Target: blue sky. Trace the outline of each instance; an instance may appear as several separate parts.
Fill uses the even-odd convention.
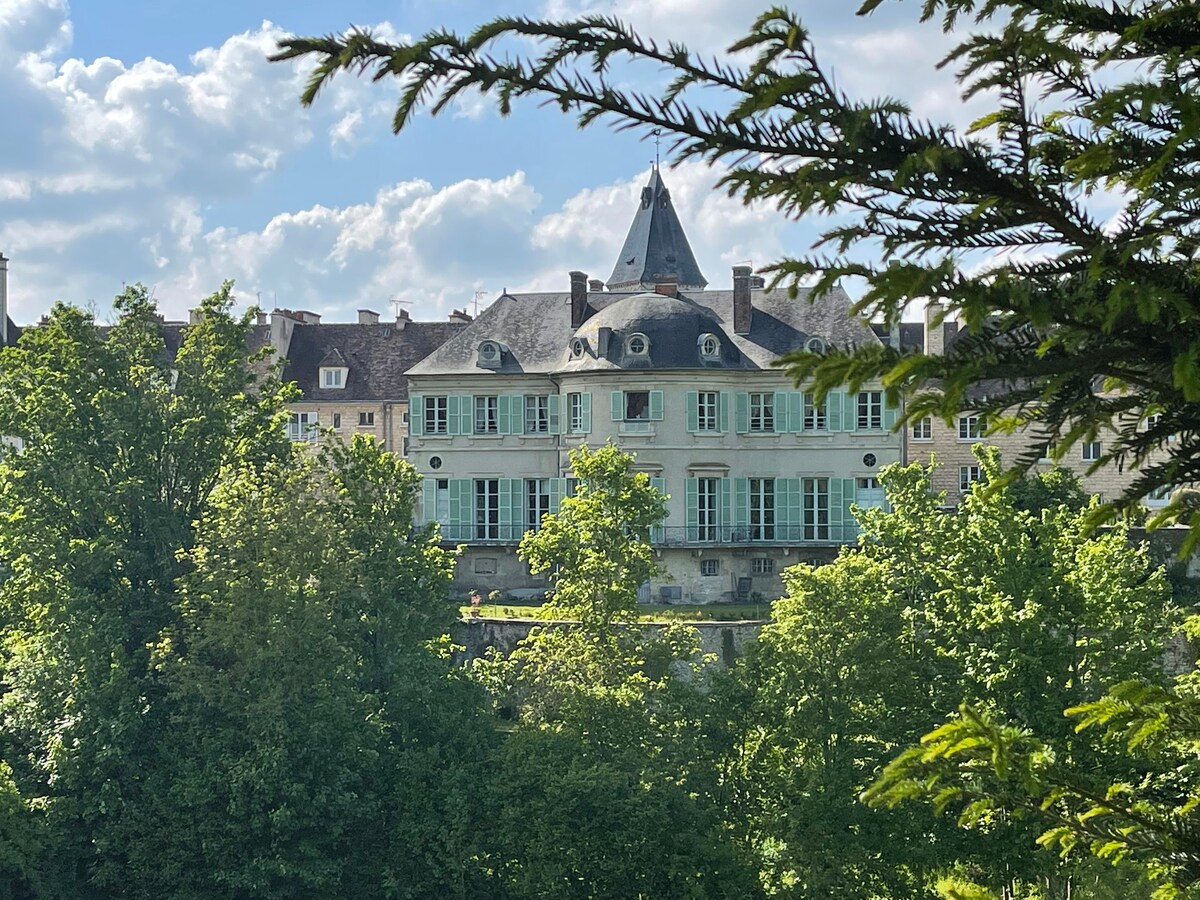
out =
[[[10,313],[17,322],[32,322],[57,299],[94,304],[102,317],[124,281],[151,284],[165,313],[176,318],[230,277],[242,301],[316,310],[333,320],[350,320],[361,306],[389,314],[401,299],[417,318],[438,318],[469,303],[477,290],[567,289],[569,269],[607,278],[629,222],[654,147],[601,126],[581,132],[560,113],[527,102],[504,120],[486,103],[467,102],[435,121],[425,117],[399,138],[388,131],[396,87],[341,77],[309,112],[297,103],[304,67],[265,62],[280,36],[340,31],[353,22],[395,35],[415,35],[440,25],[465,30],[501,12],[558,18],[587,10],[615,14],[649,34],[680,40],[714,55],[747,30],[759,8],[742,0],[531,0],[505,5],[475,0],[297,2],[206,0],[0,0],[0,87],[6,126],[0,130],[0,251],[10,257]],[[900,95],[925,116],[962,123],[970,118],[948,76],[933,69],[948,42],[934,27],[918,25],[916,2],[893,2],[865,21],[851,14],[857,3],[809,0],[795,3],[842,86],[855,95]],[[788,223],[770,208],[749,209],[712,191],[717,174],[691,163],[664,174],[704,272],[714,287],[728,286],[730,266],[747,261],[757,265],[807,249],[818,223]],[[631,73],[637,86],[653,89],[658,72]]]

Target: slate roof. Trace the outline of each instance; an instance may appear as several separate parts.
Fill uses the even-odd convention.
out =
[[[358,323],[306,325],[297,324],[292,334],[283,376],[283,381],[295,381],[302,392],[304,401],[363,402],[404,401],[408,396],[408,385],[403,373],[453,335],[463,330],[464,324],[452,322],[408,322],[403,329],[397,329],[393,323],[363,324]],[[348,368],[345,386],[339,389],[320,387],[319,370],[328,358],[340,358]]]
[[[702,288],[708,285],[698,266],[679,219],[671,202],[669,193],[656,166],[642,191],[640,203],[607,285],[611,289],[621,290],[643,288],[652,289],[655,284],[674,278],[681,287]]]
[[[479,375],[524,373],[529,374],[650,368],[710,368],[715,365],[701,360],[696,340],[703,332],[716,335],[723,349],[719,368],[766,371],[781,354],[803,345],[808,338],[817,335],[833,346],[862,345],[879,341],[867,322],[850,315],[851,298],[839,287],[810,303],[807,293],[791,300],[785,291],[752,291],[754,311],[748,336],[733,333],[733,291],[685,291],[674,297],[643,293],[592,292],[587,296],[591,315],[578,330],[571,328],[570,293],[503,294],[464,329],[407,371],[412,376],[459,374]],[[508,347],[498,368],[480,368],[476,352],[483,341],[496,341]],[[629,358],[624,354],[625,338],[635,332],[645,334],[650,345],[648,361]],[[570,343],[576,335],[587,341],[590,351],[580,359],[571,359]],[[608,355],[594,356],[599,345],[599,328],[613,328]]]

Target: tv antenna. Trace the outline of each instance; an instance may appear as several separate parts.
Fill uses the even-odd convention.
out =
[[[392,301],[394,316],[398,321],[401,317],[401,312],[403,311],[403,307],[412,305],[413,301],[401,299],[398,295]]]
[[[473,318],[478,316],[479,312],[479,306],[481,298],[486,296],[490,293],[485,290],[475,290],[473,301]]]

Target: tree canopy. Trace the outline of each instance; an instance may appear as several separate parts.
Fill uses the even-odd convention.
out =
[[[643,37],[615,19],[595,15],[564,22],[501,17],[465,36],[437,30],[410,42],[388,43],[364,31],[284,40],[275,59],[313,58],[314,70],[301,99],[308,105],[337,72],[349,70],[403,83],[393,127],[402,132],[421,109],[442,113],[466,90],[494,96],[503,114],[525,96],[558,105],[583,127],[604,119],[619,128],[673,135],[676,159],[697,158],[721,167],[720,186],[745,201],[771,204],[787,217],[836,214],[809,256],[779,260],[766,268],[783,285],[825,288],[848,276],[864,286],[857,310],[892,325],[915,299],[937,302],[971,330],[940,357],[879,345],[790,355],[789,372],[824,389],[880,378],[891,394],[909,393],[908,418],[978,409],[997,430],[1032,425],[1035,444],[1019,464],[1032,463],[1052,440],[1064,449],[1077,441],[1104,438],[1102,464],[1141,468],[1120,504],[1131,504],[1157,487],[1188,483],[1200,475],[1200,289],[1197,166],[1200,156],[1200,23],[1191,0],[924,0],[919,17],[959,39],[942,64],[955,69],[965,97],[986,96],[992,108],[965,130],[916,118],[901,98],[851,98],[836,87],[801,20],[783,7],[763,11],[728,60],[709,61],[666,36]],[[623,88],[623,63],[648,63],[667,73],[663,91]],[[1182,492],[1165,514],[1200,528],[1200,505]],[[992,384],[985,398],[968,388],[984,379]],[[883,0],[864,0],[858,12],[868,16]]]

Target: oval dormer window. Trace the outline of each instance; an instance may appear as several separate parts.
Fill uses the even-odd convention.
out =
[[[712,334],[702,334],[698,342],[700,355],[703,359],[717,359],[720,354],[720,343],[716,336]]]
[[[821,337],[809,337],[805,344],[805,348],[808,352],[820,354],[825,352],[827,348],[826,342]]]
[[[481,359],[491,361],[498,360],[500,353],[499,345],[492,341],[483,341],[479,347],[479,355]]]
[[[573,359],[579,359],[583,357],[585,352],[585,342],[580,338],[575,338],[571,341],[570,348],[570,354]]]
[[[645,336],[639,333],[635,333],[628,338],[626,342],[626,352],[631,355],[636,356],[641,356],[646,354],[648,350],[648,342]]]

